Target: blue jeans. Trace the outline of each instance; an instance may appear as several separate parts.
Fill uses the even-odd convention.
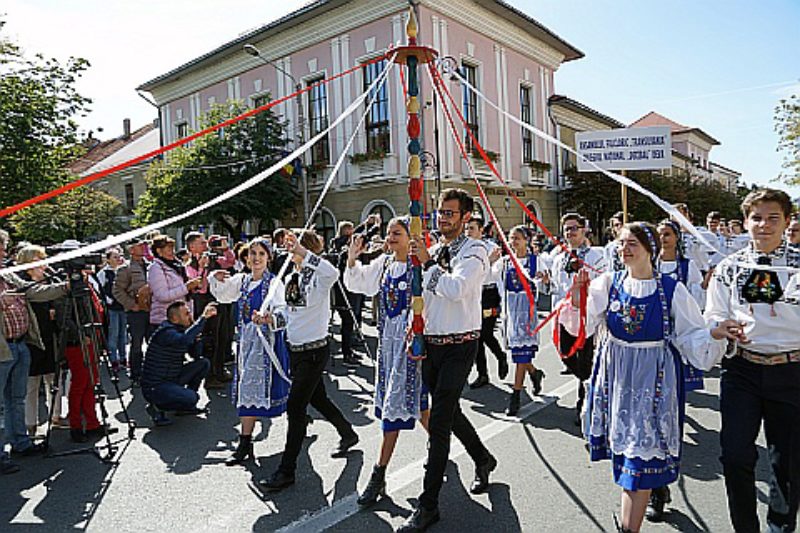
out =
[[[107,344],[110,361],[127,360],[126,354],[127,334],[126,328],[127,324],[127,319],[125,311],[119,310],[108,310],[108,315],[109,323]]]
[[[186,411],[195,408],[199,398],[197,391],[202,381],[208,373],[211,365],[208,359],[198,359],[184,365],[178,378],[177,382],[167,382],[152,386],[142,386],[143,394],[146,400],[161,410],[167,410]]]
[[[7,444],[11,444],[13,451],[21,451],[29,448],[32,444],[25,425],[25,401],[28,377],[31,361],[29,349],[24,341],[13,343],[8,343],[12,357],[9,361],[0,362],[0,394],[4,402],[5,428],[4,432],[3,447]]]

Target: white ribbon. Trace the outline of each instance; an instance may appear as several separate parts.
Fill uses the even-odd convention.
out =
[[[100,252],[112,246],[121,244],[134,238],[176,223],[236,196],[256,185],[280,170],[309,149],[317,142],[324,137],[363,104],[370,92],[383,79],[394,62],[390,61],[381,77],[375,80],[372,85],[350,104],[328,127],[317,134],[293,152],[268,168],[239,185],[214,198],[203,204],[175,216],[114,236],[110,236],[103,240],[77,249],[61,253],[41,260],[0,269],[0,275],[19,272],[33,268],[57,263],[84,256],[91,253]],[[335,172],[332,172],[320,198],[320,202],[329,188]]]
[[[255,325],[258,337],[262,344],[274,368],[282,379],[283,379],[291,385],[292,381],[287,375],[284,370],[283,367],[274,350],[273,343],[265,337],[261,327]]]
[[[612,179],[637,191],[651,199],[658,206],[676,220],[703,244],[709,248],[725,256],[723,252],[709,242],[688,219],[673,206],[652,192],[626,177],[605,170],[592,161],[583,158],[576,150],[544,132],[529,124],[523,122],[513,115],[499,107],[473,86],[456,70],[448,69],[450,73],[454,74],[464,86],[473,92],[491,106],[520,126],[546,141],[556,145],[576,155],[598,171]]]

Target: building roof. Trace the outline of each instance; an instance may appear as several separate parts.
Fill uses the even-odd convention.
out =
[[[123,145],[81,173],[81,176],[86,176],[143,155],[152,152],[160,147],[160,133],[158,129],[150,128],[148,131],[129,142]]]
[[[347,4],[349,0],[316,0],[276,20],[249,31],[244,32],[236,38],[170,71],[140,85],[137,90],[148,91],[162,84],[201,67],[210,59],[218,60],[233,53],[240,53],[244,44],[262,39],[270,33],[276,33],[300,24],[312,18],[320,16],[333,9]],[[534,19],[502,0],[473,0],[478,4],[496,14],[514,23],[563,54],[565,62],[585,57],[582,52],[565,41]]]
[[[154,123],[149,123],[132,132],[128,137],[122,136],[112,139],[104,141],[99,141],[95,139],[91,139],[87,140],[87,152],[68,165],[68,170],[73,173],[80,175],[86,175],[91,168],[100,166],[97,164],[109,158],[114,154],[119,152],[129,145],[136,143],[140,139],[150,134],[150,138],[155,135],[156,148],[160,145],[158,129]],[[104,168],[111,165],[103,165]]]
[[[720,145],[720,142],[699,128],[693,127],[688,127],[680,124],[658,113],[652,111],[630,124],[630,127],[669,126],[673,134],[694,133],[698,135],[712,145]]]
[[[616,128],[624,128],[625,124],[613,118],[599,112],[580,102],[563,95],[554,94],[549,99],[550,105],[558,105],[587,116]]]
[[[710,161],[709,164],[712,167],[716,167],[724,171],[725,171],[741,176],[742,174],[741,172],[731,169],[720,164],[712,161]]]

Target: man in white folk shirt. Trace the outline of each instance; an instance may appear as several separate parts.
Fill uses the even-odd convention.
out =
[[[328,338],[328,324],[331,310],[330,303],[330,291],[339,276],[338,269],[319,255],[323,249],[322,241],[313,230],[303,230],[299,238],[292,233],[286,233],[285,246],[289,260],[293,262],[284,280],[287,309],[287,320],[286,331],[290,354],[290,365],[292,382],[287,404],[288,427],[285,446],[279,468],[270,477],[258,481],[259,488],[266,491],[279,491],[294,483],[298,456],[301,450],[308,420],[306,410],[309,403],[335,427],[341,440],[331,454],[333,458],[343,457],[349,449],[358,443],[359,438],[340,410],[328,397],[325,389],[323,372],[330,357]],[[271,321],[269,314],[262,316],[258,313],[256,321]]]
[[[477,352],[482,319],[481,300],[482,281],[489,265],[486,247],[481,242],[464,236],[464,225],[470,218],[474,205],[473,199],[466,191],[459,189],[443,190],[439,203],[438,216],[442,242],[427,250],[423,238],[412,239],[411,251],[424,266],[423,284],[426,358],[422,361],[422,375],[431,395],[428,453],[423,489],[418,506],[398,531],[407,532],[423,531],[439,520],[438,499],[450,450],[451,432],[460,440],[476,465],[475,479],[470,488],[470,493],[477,494],[487,491],[489,474],[496,468],[497,462],[482,443],[475,429],[460,409],[459,400]]]
[[[755,467],[758,456],[756,442],[762,423],[770,459],[771,473],[768,517],[768,531],[795,532],[800,494],[800,328],[800,270],[800,250],[797,246],[787,243],[784,232],[790,220],[791,200],[784,192],[772,188],[749,193],[742,204],[743,217],[752,239],[748,246],[726,258],[717,267],[708,287],[705,317],[711,324],[731,319],[742,325],[737,328],[738,342],[730,347],[722,363],[720,408],[722,417],[721,454],[731,520],[736,532],[761,532],[756,508]],[[762,269],[747,267],[760,264]]]
[[[562,233],[570,253],[562,249],[553,260],[548,277],[543,280],[542,289],[551,291],[553,308],[564,299],[571,287],[574,275],[582,269],[587,268],[591,280],[600,275],[607,267],[603,249],[588,246],[586,242],[586,219],[578,213],[567,213],[561,217]],[[585,382],[591,375],[594,350],[594,337],[590,336],[586,338],[584,346],[563,361],[567,368],[579,380],[576,423],[578,424],[585,397]],[[577,340],[563,326],[559,326],[559,350],[562,356],[567,355],[572,349]]]

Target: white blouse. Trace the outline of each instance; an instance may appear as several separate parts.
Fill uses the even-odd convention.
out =
[[[723,357],[727,346],[727,340],[714,340],[697,304],[683,284],[678,283],[674,290],[670,312],[673,323],[672,341],[685,361],[700,369],[709,370]],[[613,280],[613,273],[605,273],[591,282],[587,302],[586,333],[588,337],[600,329],[604,329],[610,291]],[[656,281],[652,279],[641,280],[626,276],[623,282],[624,291],[635,298],[644,298],[654,293],[657,289]],[[577,336],[579,328],[579,310],[568,304],[561,313],[560,320],[570,334]]]
[[[240,298],[242,285],[248,274],[244,273],[238,273],[222,281],[217,280],[215,276],[208,276],[210,293],[221,303],[234,303]],[[274,326],[270,326],[270,329],[277,330],[285,326],[286,320],[286,307],[284,295],[285,291],[283,283],[276,277],[271,280],[270,284],[277,284],[274,288],[274,296],[266,310],[263,305],[261,311],[268,310],[277,317]],[[252,291],[260,284],[260,280],[251,280],[248,288],[248,292]]]
[[[369,296],[374,296],[380,291],[384,268],[388,268],[388,273],[391,277],[396,278],[403,275],[407,269],[407,263],[394,260],[394,258],[388,259],[386,255],[374,259],[366,265],[357,260],[353,267],[348,266],[345,271],[344,276],[344,283],[346,288],[351,292],[363,294]]]
[[[689,264],[687,276],[685,283],[688,290],[697,303],[701,310],[705,307],[705,291],[702,287],[703,280],[703,276],[694,260],[689,259]],[[678,266],[677,261],[662,261],[658,261],[661,274],[672,274]]]

